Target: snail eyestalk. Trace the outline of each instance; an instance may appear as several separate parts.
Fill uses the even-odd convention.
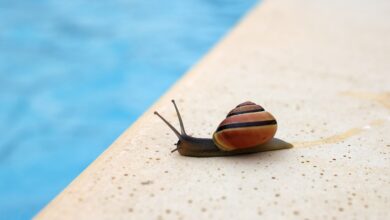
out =
[[[174,99],[173,101],[172,99],[172,102],[174,106],[179,120],[181,131],[182,134],[185,135],[186,135],[186,134],[182,118],[179,111],[177,106]]]
[[[156,115],[166,123],[171,130],[175,133],[177,137],[181,140],[183,139],[181,134],[177,131],[175,127],[173,126],[163,117],[156,111],[153,113]]]

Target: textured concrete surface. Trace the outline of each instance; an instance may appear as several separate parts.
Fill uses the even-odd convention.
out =
[[[38,215],[37,219],[251,219],[259,217],[282,219],[385,219],[390,217],[390,47],[390,1],[345,1],[327,0],[309,1],[267,0],[257,7],[219,44],[148,111]],[[278,119],[279,127],[276,137],[293,144],[295,148],[243,156],[215,158],[187,158],[171,152],[177,137],[152,113],[156,109],[178,127],[175,113],[170,101],[173,97],[177,100],[188,132],[196,136],[210,137],[227,112],[240,102],[250,100],[262,105]]]

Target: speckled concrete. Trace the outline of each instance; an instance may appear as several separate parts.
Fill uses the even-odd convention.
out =
[[[390,2],[386,0],[378,1],[349,0],[345,1],[329,0],[308,1],[268,0],[255,9],[219,44],[111,146],[38,215],[37,219],[251,219],[259,217],[279,219],[390,219],[390,78]],[[242,101],[251,100],[260,104],[273,114],[279,122],[277,137],[293,144],[295,148],[243,156],[215,158],[187,158],[171,152],[177,137],[151,112],[158,110],[178,127],[175,113],[170,101],[173,97],[177,100],[188,132],[196,136],[210,137],[218,124],[229,110]]]

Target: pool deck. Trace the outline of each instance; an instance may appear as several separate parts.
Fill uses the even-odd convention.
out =
[[[163,96],[160,100],[123,134],[75,180],[37,215],[35,219],[253,219],[258,217],[280,219],[389,219],[390,212],[390,1],[336,0],[309,1],[305,0],[266,0],[251,11],[233,30]],[[170,99],[176,99],[183,116],[187,131],[194,136],[210,137],[229,110],[241,102],[250,100],[260,104],[277,118],[279,127],[276,137],[293,144],[291,149],[233,157],[209,158],[192,158],[180,156],[177,152],[171,153],[177,138],[152,112],[156,109],[178,128],[178,122]]]

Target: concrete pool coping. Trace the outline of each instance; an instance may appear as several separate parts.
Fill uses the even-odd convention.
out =
[[[390,140],[388,133],[390,126],[390,94],[389,89],[390,73],[390,1],[340,1],[332,0],[306,1],[268,0],[253,9],[236,27],[121,136],[61,193],[37,215],[36,219],[241,219],[265,218],[328,219],[336,218],[383,219],[389,216],[390,188]],[[227,112],[241,102],[250,100],[260,104],[277,117],[279,128],[276,137],[293,144],[295,148],[243,156],[215,158],[189,158],[170,152],[178,138],[152,113],[156,109],[178,128],[178,123],[170,99],[177,99],[188,133],[201,137],[210,137]]]

